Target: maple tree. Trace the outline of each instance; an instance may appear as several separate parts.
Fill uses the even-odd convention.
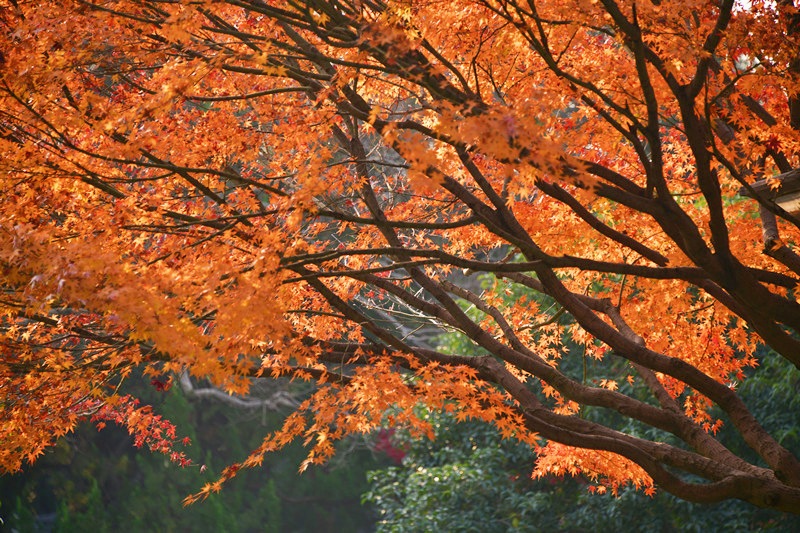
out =
[[[13,472],[82,420],[122,422],[142,443],[184,462],[173,427],[118,392],[121,379],[142,370],[163,388],[186,371],[232,394],[246,394],[253,377],[315,380],[317,390],[252,454],[188,501],[217,490],[240,469],[260,464],[265,454],[299,437],[310,446],[306,465],[326,460],[338,438],[388,425],[405,426],[414,436],[432,433],[421,406],[493,423],[503,435],[535,447],[535,475],[584,473],[606,491],[629,483],[650,493],[657,487],[690,501],[710,502],[733,498],[784,511],[800,510],[800,462],[757,421],[735,391],[760,343],[800,367],[800,308],[794,298],[800,262],[791,248],[798,220],[768,200],[742,198],[737,192],[754,180],[793,170],[800,141],[798,14],[792,1],[713,2],[497,0],[411,1],[343,0],[114,1],[32,2],[5,0],[0,86],[2,322],[0,466]],[[430,327],[458,330],[482,355],[437,350],[418,339]],[[724,423],[760,457],[749,463],[716,436]],[[571,371],[563,363],[579,357],[607,370],[601,379]],[[614,414],[604,418],[585,417],[587,408]],[[566,350],[565,335],[582,348]]]

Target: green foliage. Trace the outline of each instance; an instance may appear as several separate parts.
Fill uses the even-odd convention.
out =
[[[763,354],[759,360],[760,366],[740,385],[739,390],[746,399],[748,406],[767,428],[771,429],[779,443],[796,453],[800,452],[800,371],[775,354]]]
[[[267,513],[267,521],[264,525],[264,533],[280,533],[281,529],[281,503],[277,495],[276,488],[274,480],[270,479],[259,493],[259,500],[262,501]]]
[[[481,532],[526,531],[524,524],[530,485],[524,470],[530,471],[531,450],[526,446],[510,441],[503,441],[488,426],[475,422],[457,424],[451,416],[440,414],[429,414],[428,421],[433,425],[436,435],[435,441],[419,440],[407,442],[407,453],[402,466],[371,472],[369,478],[373,488],[363,496],[365,501],[374,504],[380,512],[379,531],[393,532],[416,531],[470,531]]]
[[[103,505],[99,487],[96,480],[93,480],[90,490],[86,497],[85,510],[81,512],[70,512],[66,503],[62,502],[58,509],[57,518],[55,529],[56,533],[77,533],[89,531],[94,531],[98,533],[107,533],[110,529],[106,514],[103,509]]]

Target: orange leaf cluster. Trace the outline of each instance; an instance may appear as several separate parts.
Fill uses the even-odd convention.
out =
[[[800,509],[800,461],[760,425],[734,389],[757,365],[760,350],[800,368],[800,307],[793,296],[800,276],[798,220],[772,200],[796,180],[800,145],[800,20],[792,1],[684,2],[505,0],[405,1],[233,1],[163,2],[147,0],[0,2],[0,208],[0,469],[14,472],[82,420],[111,421],[128,427],[138,440],[183,462],[169,425],[117,392],[129,374],[201,378],[229,394],[246,395],[257,378],[313,381],[314,392],[262,446],[189,501],[220,489],[239,469],[259,465],[266,453],[301,438],[310,449],[305,466],[330,458],[338,440],[389,423],[421,436],[429,433],[419,409],[440,409],[491,423],[506,437],[542,447],[536,472],[584,473],[615,491],[627,482],[651,492],[655,485],[689,500],[710,501],[738,498],[779,509]],[[754,463],[736,455],[718,430],[723,423],[760,458]],[[436,345],[444,330],[461,335],[453,347]],[[643,434],[669,435],[669,444]]]

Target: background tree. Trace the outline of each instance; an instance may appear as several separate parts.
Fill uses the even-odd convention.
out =
[[[279,428],[287,411],[237,406],[207,398],[189,400],[178,385],[161,392],[142,376],[132,376],[125,381],[125,391],[136,395],[177,425],[193,442],[187,453],[193,464],[186,469],[168,463],[162,455],[135,449],[127,432],[112,425],[100,431],[88,425],[80,426],[33,465],[18,474],[0,476],[0,513],[4,530],[24,532],[145,531],[169,532],[210,530],[238,532],[299,532],[327,530],[369,531],[375,529],[372,509],[361,504],[360,495],[367,490],[366,471],[392,463],[382,453],[374,453],[370,441],[362,437],[346,439],[337,448],[337,456],[328,464],[310,469],[303,477],[295,474],[305,454],[299,442],[267,457],[261,470],[244,472],[221,493],[213,495],[204,505],[182,506],[182,499],[207,481],[216,480],[222,469],[257,446],[267,431]]]
[[[736,193],[750,178],[793,169],[799,141],[797,14],[792,2],[712,3],[514,1],[388,2],[368,0],[273,3],[260,0],[182,3],[124,0],[107,2],[5,3],[0,88],[3,214],[0,242],[3,290],[0,465],[15,471],[84,418],[122,423],[147,445],[185,463],[170,425],[116,390],[135,368],[154,376],[192,374],[232,393],[245,393],[253,376],[316,380],[318,389],[244,460],[229,467],[195,497],[206,497],[243,468],[261,464],[266,454],[300,437],[310,447],[306,464],[326,461],[343,435],[372,431],[386,420],[418,436],[433,432],[419,405],[494,424],[504,436],[534,447],[537,472],[584,473],[612,491],[628,483],[652,493],[655,486],[691,501],[711,502],[733,498],[784,511],[800,510],[800,466],[797,457],[763,427],[736,391],[760,341],[798,367],[800,314],[793,292],[800,270],[791,247],[797,220],[767,201],[743,201]],[[434,326],[461,330],[482,356],[431,350],[397,319],[417,321],[420,333]],[[548,309],[531,297],[507,301],[479,288],[476,273],[491,275],[498,294],[525,287],[553,299]],[[594,384],[562,363],[574,357],[593,358],[608,376]],[[564,333],[581,346],[579,355],[564,348]],[[788,222],[781,239],[769,213]],[[755,457],[738,454],[733,438],[742,440]],[[764,221],[766,254],[762,253],[759,218]],[[583,416],[599,409],[612,417]]]

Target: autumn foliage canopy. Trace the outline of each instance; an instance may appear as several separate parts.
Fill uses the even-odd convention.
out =
[[[766,431],[737,394],[736,385],[757,367],[757,350],[800,366],[800,306],[795,299],[800,263],[793,250],[798,220],[767,199],[742,196],[739,191],[761,177],[778,189],[778,175],[800,166],[800,19],[791,0],[766,1],[548,0],[91,0],[55,1],[1,0],[0,66],[0,470],[17,471],[82,421],[123,424],[143,443],[184,463],[179,438],[167,422],[119,391],[126,377],[143,372],[162,386],[186,374],[242,396],[256,378],[313,380],[316,390],[254,452],[192,498],[218,490],[224,481],[296,438],[309,445],[308,465],[327,460],[337,439],[389,425],[423,436],[431,432],[420,410],[437,409],[490,422],[505,436],[533,445],[533,475],[584,473],[603,491],[630,485],[699,502],[738,498],[773,509],[800,511],[800,461]],[[430,341],[432,329],[461,333],[471,349],[458,353]],[[732,429],[759,459],[748,462],[717,436],[721,426]]]

